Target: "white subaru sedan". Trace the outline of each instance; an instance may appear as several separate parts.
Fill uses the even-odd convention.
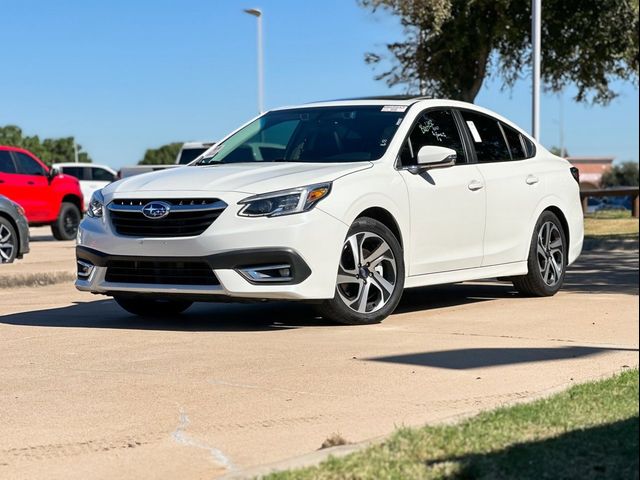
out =
[[[318,103],[269,111],[239,128],[187,166],[128,178],[114,183],[95,193],[79,230],[77,252],[77,289],[112,296],[125,310],[138,315],[170,315],[185,311],[193,302],[248,299],[305,301],[315,304],[323,317],[345,324],[369,324],[381,321],[394,311],[405,288],[497,277],[509,279],[523,296],[551,296],[561,288],[567,267],[579,256],[583,242],[583,223],[577,171],[565,160],[553,155],[512,122],[486,109],[462,102],[416,98],[382,98]]]

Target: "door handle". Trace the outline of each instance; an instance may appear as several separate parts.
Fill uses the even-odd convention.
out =
[[[533,175],[528,175],[526,179],[526,183],[529,185],[533,185],[539,182],[539,178]]]
[[[28,181],[27,184],[29,185],[33,185],[36,183],[33,181]]]
[[[482,182],[476,180],[472,180],[468,185],[468,189],[472,191],[476,191],[482,189],[484,186]]]

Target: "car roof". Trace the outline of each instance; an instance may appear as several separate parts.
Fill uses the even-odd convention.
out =
[[[61,163],[56,163],[52,164],[52,166],[57,167],[93,167],[104,168],[109,170],[113,170],[112,168],[106,165],[86,162],[59,162]]]
[[[432,98],[424,96],[415,96],[396,95],[390,96],[361,97],[357,98],[315,102],[299,105],[282,107],[273,109],[275,111],[301,108],[351,106],[406,106],[407,110],[415,104],[421,109],[432,107],[447,107],[471,110],[488,115],[499,120],[523,133],[528,138],[538,144],[525,130],[508,119],[495,112],[472,103],[454,100],[439,98]]]

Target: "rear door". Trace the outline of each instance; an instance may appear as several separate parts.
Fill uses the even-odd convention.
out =
[[[17,168],[17,176],[18,198],[14,201],[22,205],[30,222],[34,222],[49,221],[57,215],[57,209],[60,205],[55,205],[55,200],[50,197],[50,191],[46,168],[38,161],[25,153],[19,152],[12,152]]]
[[[544,187],[541,176],[536,175],[537,166],[531,142],[514,129],[493,117],[470,110],[460,110],[468,134],[474,147],[479,169],[484,179],[486,189],[487,207],[483,265],[488,266],[523,261],[527,258],[535,211],[544,193]]]
[[[486,200],[481,175],[476,165],[472,163],[472,157],[462,135],[462,127],[451,109],[428,109],[419,115],[401,151],[399,172],[407,185],[410,203],[411,233],[411,246],[409,272],[411,276],[479,267],[482,263]],[[426,170],[419,174],[413,174],[406,168],[416,164],[417,153],[421,146],[435,145],[454,149],[457,154],[457,163],[452,167]]]

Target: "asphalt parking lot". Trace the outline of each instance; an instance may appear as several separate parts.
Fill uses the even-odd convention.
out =
[[[0,289],[0,478],[210,478],[314,451],[334,432],[354,443],[387,434],[397,426],[448,420],[494,406],[538,397],[586,380],[601,377],[638,364],[638,250],[636,245],[623,249],[586,252],[568,274],[565,288],[554,298],[532,299],[518,297],[508,283],[480,282],[407,291],[397,312],[380,325],[358,327],[334,326],[314,317],[312,310],[303,305],[273,303],[247,305],[197,304],[180,318],[143,320],[127,315],[110,300],[76,291],[69,281],[48,286]],[[33,244],[33,257],[51,258],[50,248],[72,258],[72,245],[50,242],[45,236]]]

